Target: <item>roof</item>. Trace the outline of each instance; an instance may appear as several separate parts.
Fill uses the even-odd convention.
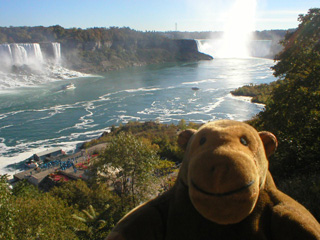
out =
[[[48,150],[38,153],[34,154],[37,155],[39,157],[43,156],[56,152],[62,151],[62,149],[58,147],[54,147],[56,148],[53,148],[49,150]]]

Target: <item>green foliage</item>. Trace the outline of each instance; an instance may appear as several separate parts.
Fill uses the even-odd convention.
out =
[[[179,152],[176,143],[179,127],[173,124],[169,125],[152,122],[141,123],[131,122],[118,128],[114,127],[112,133],[103,134],[102,140],[108,143],[108,147],[102,154],[99,160],[92,167],[93,177],[88,183],[81,180],[67,182],[53,188],[48,192],[42,192],[26,181],[19,181],[11,191],[8,187],[5,175],[0,178],[0,238],[7,239],[104,239],[118,221],[130,210],[135,206],[168,189],[174,184],[177,174],[175,162],[164,160],[160,160],[158,151],[161,151],[163,155],[174,156]],[[198,128],[198,124],[189,123],[188,127]],[[181,120],[180,127],[186,127],[186,123]],[[109,171],[110,169],[116,172]]]
[[[91,239],[95,240],[100,239],[105,239],[107,236],[109,232],[104,230],[106,225],[107,225],[107,221],[100,218],[99,214],[98,214],[92,206],[93,205],[89,205],[89,209],[87,210],[82,210],[82,214],[80,213],[79,215],[73,214],[72,217],[76,220],[82,222],[86,224],[86,229],[84,230],[76,230],[76,234],[82,239]]]
[[[39,191],[32,185],[24,181],[18,182],[15,186],[12,191],[8,187],[6,176],[1,176],[0,181],[0,239],[104,239],[124,213],[119,206],[119,198],[114,194],[103,184],[88,187],[86,183],[80,180],[67,183],[59,187],[53,188],[50,193],[44,193]],[[74,220],[75,215],[86,218],[84,222]],[[94,216],[91,222],[88,219],[89,215]]]
[[[108,223],[110,228],[119,220],[123,213],[119,205],[120,200],[118,196],[112,192],[110,190],[106,184],[95,184],[88,186],[88,183],[81,180],[71,181],[66,183],[61,186],[51,189],[50,194],[56,197],[66,201],[68,205],[78,210],[82,210],[87,209],[88,206],[92,206],[98,213],[103,213],[108,214]]]
[[[124,210],[128,210],[134,207],[155,195],[157,178],[154,173],[156,165],[158,164],[160,160],[155,151],[152,149],[151,144],[147,145],[143,142],[132,135],[127,133],[121,133],[113,138],[104,152],[100,155],[99,160],[93,164],[92,170],[95,174],[99,182],[105,182],[110,184],[120,196],[121,200],[121,206]]]
[[[187,128],[186,121],[183,119],[182,118],[178,124],[178,127],[182,130],[186,130]]]
[[[13,199],[12,194],[8,186],[7,180],[7,176],[5,175],[0,175],[0,239],[16,239],[14,233],[14,229],[16,225],[15,220],[14,222],[15,214],[16,210],[14,205],[12,202]]]
[[[318,203],[319,203],[320,183],[320,178],[319,174],[310,174],[306,175],[302,174],[294,177],[282,179],[281,181],[278,181],[278,187],[287,193],[288,195],[297,200],[301,203],[319,220],[320,213],[320,209]]]
[[[303,183],[297,179],[309,179],[305,182],[319,182],[318,174],[320,170],[320,77],[320,9],[316,8],[309,10],[308,14],[298,17],[301,23],[296,31],[288,34],[283,42],[284,50],[280,53],[278,57],[280,61],[273,67],[275,71],[274,75],[281,79],[281,83],[274,88],[265,110],[251,123],[258,128],[271,131],[277,136],[279,143],[279,147],[273,159],[270,160],[270,165],[271,171],[279,183],[293,181],[295,186],[301,184],[302,187],[290,186],[299,192],[297,199],[311,209],[318,213],[320,208],[314,204],[320,202],[320,196],[319,187],[312,191],[312,186]],[[306,200],[305,191],[299,191],[296,189],[309,189],[310,195],[313,191],[317,191],[315,200],[311,202]],[[320,215],[315,216],[320,220]],[[289,189],[283,189],[285,192]]]
[[[279,151],[280,156],[286,164],[286,170],[283,174],[297,174],[314,172],[319,170],[320,166],[319,152],[320,146],[320,83],[320,45],[319,41],[320,33],[320,9],[311,9],[306,16],[300,16],[301,23],[296,32],[287,36],[284,42],[285,49],[279,56],[280,60],[275,67],[275,76],[281,77],[283,80],[274,90],[269,104],[267,104],[265,111],[260,114],[260,121],[257,125],[273,131],[278,137],[280,142]]]
[[[12,191],[12,194],[17,197],[25,197],[30,196],[35,197],[33,196],[38,196],[41,194],[37,188],[29,183],[27,180],[22,180],[15,184],[15,185]]]
[[[152,143],[153,143],[159,146],[159,153],[162,159],[168,159],[174,162],[181,162],[183,157],[183,152],[179,147],[177,144],[177,138],[175,135],[174,139],[170,139],[170,137],[164,134],[161,135],[161,136],[153,138]],[[173,140],[174,142],[171,141]]]
[[[165,160],[163,160],[159,162],[159,163],[156,167],[156,176],[159,178],[160,182],[160,186],[159,191],[160,193],[164,192],[168,190],[174,185],[178,172],[178,170],[176,166],[173,162]]]
[[[81,211],[81,209],[85,209],[88,205],[92,204],[91,199],[92,194],[92,190],[88,187],[87,183],[82,180],[79,180],[75,181],[70,181],[58,187],[54,187],[54,188],[50,190],[50,194],[61,199],[65,199],[67,202],[69,206],[71,206],[76,205]]]
[[[30,196],[20,197],[15,199],[14,203],[17,210],[14,221],[16,225],[14,230],[15,238],[18,239],[77,239],[77,238],[72,228],[77,226],[71,216],[72,212],[71,208],[67,207],[63,201],[53,197],[46,193],[32,197]]]
[[[48,194],[39,192],[32,187],[27,186],[26,183],[22,183],[18,184],[17,189],[13,189],[14,195],[8,187],[6,176],[0,176],[0,238],[3,239],[77,239],[77,237],[72,229],[74,227],[80,227],[81,224],[75,224],[71,217],[72,211],[63,201],[52,197]],[[22,189],[24,185],[25,190]]]
[[[268,101],[271,95],[273,89],[278,86],[281,82],[280,81],[276,81],[269,84],[262,84],[254,85],[252,84],[243,86],[243,87],[238,88],[233,91],[231,91],[232,94],[236,96],[245,96],[252,97],[252,102],[266,104]]]
[[[122,132],[130,133],[138,137],[148,139],[153,145],[157,145],[159,147],[153,146],[153,147],[159,154],[161,159],[166,159],[175,162],[181,162],[183,157],[183,151],[179,148],[177,144],[177,140],[178,132],[184,129],[189,128],[198,129],[200,126],[200,124],[189,122],[187,126],[186,120],[181,120],[178,125],[169,124],[163,124],[151,121],[143,123],[137,122],[130,122],[125,125],[121,125],[117,128],[113,126],[110,133],[104,133],[99,139],[95,139],[91,141],[84,144],[82,148],[87,148],[100,143],[108,143],[115,136]]]

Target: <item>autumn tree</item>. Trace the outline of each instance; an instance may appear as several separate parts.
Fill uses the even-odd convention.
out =
[[[287,159],[286,166],[288,172],[297,171],[301,174],[301,170],[305,173],[319,169],[320,165],[319,153],[320,147],[320,80],[320,19],[320,9],[310,9],[308,15],[300,15],[299,20],[301,22],[297,30],[291,34],[288,34],[283,42],[284,50],[279,56],[280,61],[273,67],[275,71],[274,75],[282,80],[281,84],[273,90],[270,103],[266,105],[266,110],[260,114],[261,121],[260,125],[274,132],[279,139],[281,144],[279,148],[282,159]]]
[[[98,161],[93,164],[92,169],[96,177],[97,181],[108,183],[118,193],[121,198],[122,206],[125,211],[130,209],[150,198],[156,194],[157,188],[157,178],[155,174],[156,167],[161,160],[154,150],[154,147],[149,143],[136,138],[131,134],[122,132],[113,138],[106,149],[101,154]]]
[[[273,67],[275,76],[281,80],[281,84],[274,88],[268,103],[264,112],[260,113],[255,123],[256,128],[272,131],[277,137],[279,141],[279,148],[273,159],[270,160],[271,171],[277,180],[295,197],[314,211],[314,214],[320,217],[320,210],[319,206],[315,206],[314,202],[319,202],[320,188],[318,187],[320,183],[319,174],[320,164],[320,66],[320,8],[309,9],[308,14],[299,16],[300,24],[296,31],[287,35],[283,42],[284,50],[280,53],[278,57],[280,61]]]

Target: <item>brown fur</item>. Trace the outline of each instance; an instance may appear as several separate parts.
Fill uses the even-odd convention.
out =
[[[277,189],[268,168],[267,156],[271,155],[277,147],[277,141],[275,136],[268,132],[258,132],[250,126],[244,123],[227,120],[223,120],[205,124],[198,131],[192,130],[186,130],[179,135],[178,143],[186,151],[176,184],[171,190],[133,210],[119,222],[106,240],[206,240],[213,239],[217,240],[230,239],[274,239],[320,239],[320,225],[312,215],[301,205]]]

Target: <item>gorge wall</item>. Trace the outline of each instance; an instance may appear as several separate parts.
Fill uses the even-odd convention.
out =
[[[61,56],[56,58],[67,68],[87,72],[95,72],[106,71],[131,66],[139,66],[154,63],[184,61],[195,61],[213,59],[209,56],[198,52],[196,43],[193,39],[200,39],[213,40],[221,37],[222,32],[144,32],[133,30],[127,27],[93,28],[86,29],[74,28],[66,29],[58,25],[47,27],[0,27],[0,44],[25,43],[40,43],[40,47],[44,58],[46,59],[55,54],[52,46],[56,43],[56,49],[58,54],[58,45],[61,49]],[[272,30],[268,31],[255,32],[254,39],[272,41],[271,48],[272,52],[265,53],[269,47],[262,49],[260,43],[252,48],[252,55],[273,58],[273,56],[281,50],[278,44],[279,40],[282,39],[286,32],[285,30]],[[267,46],[264,42],[263,46]]]
[[[61,46],[62,52],[66,60],[65,62],[69,68],[85,72],[92,72],[113,70],[131,66],[140,66],[149,64],[169,62],[186,61],[190,61],[209,60],[214,59],[210,56],[199,52],[197,46],[196,41],[191,39],[176,40],[163,38],[158,39],[132,39],[108,41],[95,41],[85,42],[81,44],[69,43],[66,44],[62,43]]]
[[[52,47],[54,42],[58,43],[55,49],[61,48],[60,62],[66,67],[75,70],[86,72],[98,72],[111,70],[131,66],[137,66],[155,63],[182,61],[195,61],[205,59],[211,59],[211,57],[198,52],[194,40],[175,40],[169,38],[162,33],[152,32],[142,32],[133,30],[129,28],[122,28],[112,27],[108,29],[102,28],[81,29],[77,28],[66,29],[58,25],[49,27],[0,27],[0,43],[7,45],[2,47],[2,52],[7,51],[8,44],[27,43],[33,44],[34,49],[39,44],[44,58],[46,59],[55,54]],[[9,45],[13,48],[26,48],[22,45]],[[13,63],[17,64],[25,60],[12,59]],[[36,58],[41,62],[40,56]],[[52,44],[41,44],[45,42]]]

